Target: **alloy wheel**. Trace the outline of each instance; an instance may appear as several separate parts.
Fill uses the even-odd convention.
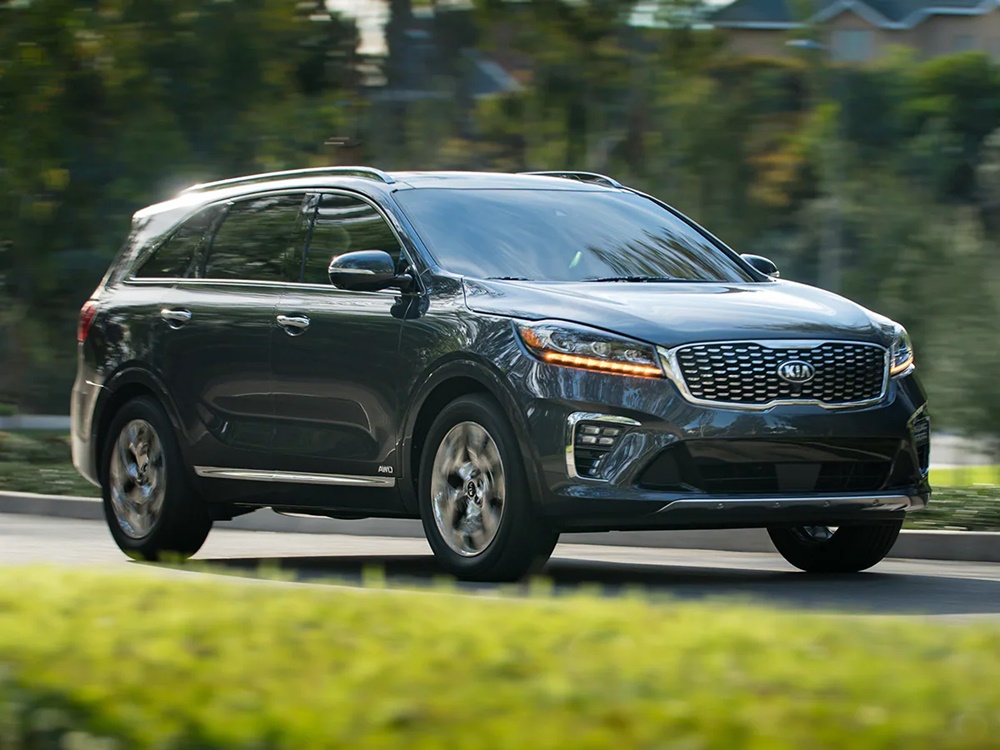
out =
[[[430,493],[434,520],[442,538],[451,549],[464,557],[473,557],[482,554],[496,538],[504,511],[506,484],[503,464],[497,444],[484,427],[475,422],[465,421],[455,425],[446,433],[437,450],[432,468]]]
[[[152,425],[143,419],[135,419],[128,422],[119,434],[111,457],[109,471],[110,498],[116,521],[124,534],[133,539],[142,539],[152,531],[161,515],[166,491],[166,471],[161,441]]]

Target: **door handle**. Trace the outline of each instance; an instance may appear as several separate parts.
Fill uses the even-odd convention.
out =
[[[276,316],[277,323],[290,335],[297,336],[305,332],[309,328],[310,320],[307,316],[301,315],[288,315],[280,314]]]
[[[171,309],[165,308],[160,311],[160,317],[169,324],[171,328],[178,328],[191,320],[192,314],[189,310],[178,308]]]

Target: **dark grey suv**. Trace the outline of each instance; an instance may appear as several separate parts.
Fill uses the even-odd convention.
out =
[[[344,518],[420,517],[435,556],[455,576],[480,579],[515,579],[547,559],[561,531],[766,527],[782,556],[808,572],[867,569],[889,553],[906,511],[923,508],[928,500],[929,422],[908,336],[900,325],[831,293],[781,279],[768,259],[740,255],[664,203],[598,175],[570,172],[538,174],[396,173],[364,168],[331,168],[260,175],[200,185],[136,214],[129,240],[80,316],[78,374],[72,398],[74,461],[82,474],[102,487],[107,520],[116,542],[129,555],[151,559],[196,553],[213,523],[259,508]]]

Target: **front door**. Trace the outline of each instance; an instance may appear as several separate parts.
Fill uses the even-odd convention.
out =
[[[399,506],[395,489],[397,420],[400,365],[401,302],[398,291],[357,292],[337,289],[330,284],[327,269],[333,257],[357,250],[385,250],[399,262],[401,254],[399,239],[376,208],[367,201],[348,192],[317,195],[315,219],[307,244],[302,283],[282,294],[275,316],[277,324],[271,335],[276,425],[273,447],[275,468],[296,483],[295,491],[287,491],[284,505],[317,505],[350,513],[367,511],[394,512]]]

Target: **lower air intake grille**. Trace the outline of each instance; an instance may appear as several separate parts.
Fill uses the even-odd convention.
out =
[[[572,462],[577,476],[588,478],[598,478],[602,460],[614,447],[625,428],[622,424],[593,421],[582,421],[575,424],[573,438],[573,451]]]

